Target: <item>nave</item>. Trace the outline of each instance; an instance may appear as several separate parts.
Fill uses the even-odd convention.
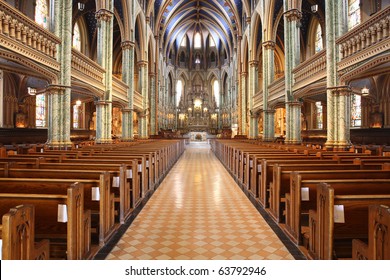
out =
[[[110,252],[108,247],[101,251],[107,251],[106,260],[227,260],[243,260],[247,259],[256,260],[290,260],[303,258],[297,249],[281,234],[277,235],[259,212],[246,196],[227,171],[211,151],[208,144],[204,142],[193,142],[186,146],[186,151],[175,165],[138,215]],[[102,252],[97,257],[102,258]]]

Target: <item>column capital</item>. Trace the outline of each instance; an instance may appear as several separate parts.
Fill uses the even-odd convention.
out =
[[[140,67],[144,67],[148,65],[148,61],[144,60],[141,60],[137,62],[137,65]]]
[[[65,92],[65,89],[70,88],[72,88],[69,86],[59,85],[51,84],[47,86],[45,92],[48,94],[61,94]]]
[[[135,44],[135,42],[133,41],[127,40],[129,41],[122,41],[121,44],[122,49],[129,49],[134,48]]]
[[[352,91],[351,87],[347,85],[342,85],[344,86],[329,87],[326,89],[332,92],[332,94],[343,95],[348,96],[346,95],[350,95]]]
[[[274,50],[276,45],[274,41],[270,40],[266,41],[265,40],[262,44],[265,49],[267,50],[272,49],[270,50]]]
[[[302,106],[302,102],[300,101],[288,101],[285,103],[292,107],[295,106],[293,107],[297,106],[301,107]]]
[[[258,65],[258,60],[251,60],[250,62],[249,60],[249,65],[253,67],[257,67]]]
[[[267,109],[262,111],[266,114],[274,114],[275,112],[275,110],[273,109]]]
[[[97,100],[99,101],[95,101],[94,104],[97,106],[102,106],[110,104],[112,104],[112,101],[106,100]]]
[[[287,11],[284,14],[288,21],[290,22],[295,21],[299,21],[302,17],[302,12],[297,9],[291,9]]]
[[[122,110],[122,113],[130,113],[134,112],[134,109],[128,108],[122,108],[121,112]]]
[[[105,9],[101,9],[95,13],[95,17],[97,21],[105,21],[107,22],[112,19],[113,15],[113,12],[109,10]]]

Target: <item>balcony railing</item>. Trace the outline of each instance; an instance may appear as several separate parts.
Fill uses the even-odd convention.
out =
[[[91,79],[95,82],[93,83],[96,87],[96,82],[98,85],[102,85],[103,79],[103,75],[105,71],[101,66],[81,53],[74,49],[72,49],[72,59],[71,63],[72,69],[72,76],[73,76],[83,81],[90,81]]]
[[[113,77],[113,81],[112,85],[113,89],[113,93],[114,95],[122,100],[123,100],[127,101],[128,99],[127,95],[128,87],[125,83],[118,78],[114,76]]]
[[[134,90],[134,94],[133,103],[134,109],[137,109],[142,110],[143,108],[142,103],[143,99],[141,94],[139,92],[135,91]]]
[[[13,7],[8,4],[4,1],[0,1],[0,42],[2,46],[30,58],[52,68],[57,69],[59,67],[56,61],[56,53],[57,47],[61,42],[59,38],[47,30],[40,26],[35,22]]]
[[[357,26],[347,33],[339,38],[336,42],[340,47],[340,51],[341,59],[344,59],[362,51],[363,50],[368,48],[389,37],[390,28],[389,24],[390,18],[390,5],[388,7],[374,15],[369,19],[365,22]]]
[[[285,78],[286,77],[282,76],[269,85],[268,90],[268,101],[272,101],[284,96],[285,92]]]
[[[309,84],[317,81],[322,79],[326,77],[326,50],[324,49],[311,57],[307,60],[300,64],[293,70],[294,80],[295,80],[294,85],[294,91]]]

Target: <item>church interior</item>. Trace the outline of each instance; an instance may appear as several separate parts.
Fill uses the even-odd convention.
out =
[[[0,228],[1,259],[86,259],[90,260],[165,259],[268,259],[272,260],[351,259],[357,260],[390,259],[390,177],[390,0],[295,0],[191,0],[187,1],[169,0],[6,0],[0,2],[0,190],[2,224]]]

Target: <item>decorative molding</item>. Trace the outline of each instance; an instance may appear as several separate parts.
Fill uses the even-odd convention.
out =
[[[275,50],[276,43],[274,41],[268,40],[270,41],[266,41],[262,43],[262,46],[267,50]]]

